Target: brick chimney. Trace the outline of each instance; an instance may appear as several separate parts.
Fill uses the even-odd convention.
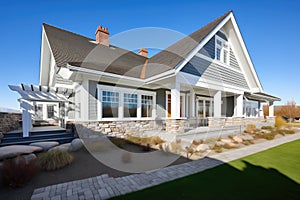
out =
[[[148,52],[146,48],[140,48],[139,53],[138,51],[138,55],[144,56],[144,57],[148,58]]]
[[[95,34],[96,36],[96,42],[99,44],[101,44],[105,46],[109,46],[109,35],[108,28],[105,28],[101,26],[98,26],[98,27]]]

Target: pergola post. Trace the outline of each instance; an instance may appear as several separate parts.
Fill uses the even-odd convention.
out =
[[[274,102],[270,101],[269,104],[269,117],[274,117]]]
[[[20,101],[21,105],[22,115],[22,123],[23,137],[29,137],[29,133],[32,129],[32,120],[33,104],[32,102],[27,100],[21,99]]]

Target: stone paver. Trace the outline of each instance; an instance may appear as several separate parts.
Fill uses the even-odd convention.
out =
[[[49,186],[42,188],[35,189],[31,198],[32,200],[45,199],[53,199],[57,200],[70,199],[74,200],[75,199],[85,200],[92,199],[105,199],[143,189],[150,187],[169,181],[206,170],[227,162],[252,154],[292,141],[300,139],[300,131],[298,133],[279,138],[274,140],[248,146],[240,149],[232,150],[222,153],[213,155],[202,159],[181,164],[160,169],[158,169],[139,174],[134,174],[123,177],[114,178],[110,177],[106,174],[95,177]]]

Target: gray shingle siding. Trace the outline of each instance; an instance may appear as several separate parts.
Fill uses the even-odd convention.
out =
[[[232,48],[230,48],[230,53],[229,58],[230,56],[229,62],[230,60],[230,66],[236,69],[240,70],[240,67],[236,58],[233,52]]]
[[[223,83],[242,88],[247,89],[249,89],[247,83],[243,74],[235,71],[231,69],[225,67],[198,57],[194,56],[182,69],[181,71],[184,72],[198,76],[200,76],[207,80],[217,81],[215,82]]]
[[[89,111],[88,109],[89,113],[88,111],[89,116],[89,120],[97,120],[97,82],[93,81],[89,81],[89,95],[88,99],[89,105],[88,104]]]
[[[215,36],[213,36],[203,47],[199,52],[199,53],[208,57],[212,59],[216,58],[215,57]]]

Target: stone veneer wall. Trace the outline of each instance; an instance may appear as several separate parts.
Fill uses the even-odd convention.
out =
[[[166,119],[166,132],[176,134],[184,133],[184,128],[186,124],[186,120],[182,119]]]
[[[153,120],[146,120],[144,121],[117,121],[97,122],[99,121],[93,122],[81,122],[80,124],[88,128],[98,132],[101,132],[108,135],[115,136],[120,136],[128,134],[143,133],[141,132],[147,131],[156,130],[161,128],[160,124]]]
[[[275,119],[274,117],[262,118],[251,118],[237,117],[233,117],[231,118],[208,118],[208,126],[211,127],[217,127],[237,125],[242,125],[244,126],[248,124],[262,124],[262,123],[270,125],[274,125],[275,121]]]
[[[22,113],[14,113],[0,112],[0,135],[2,135],[4,133],[21,128]]]

